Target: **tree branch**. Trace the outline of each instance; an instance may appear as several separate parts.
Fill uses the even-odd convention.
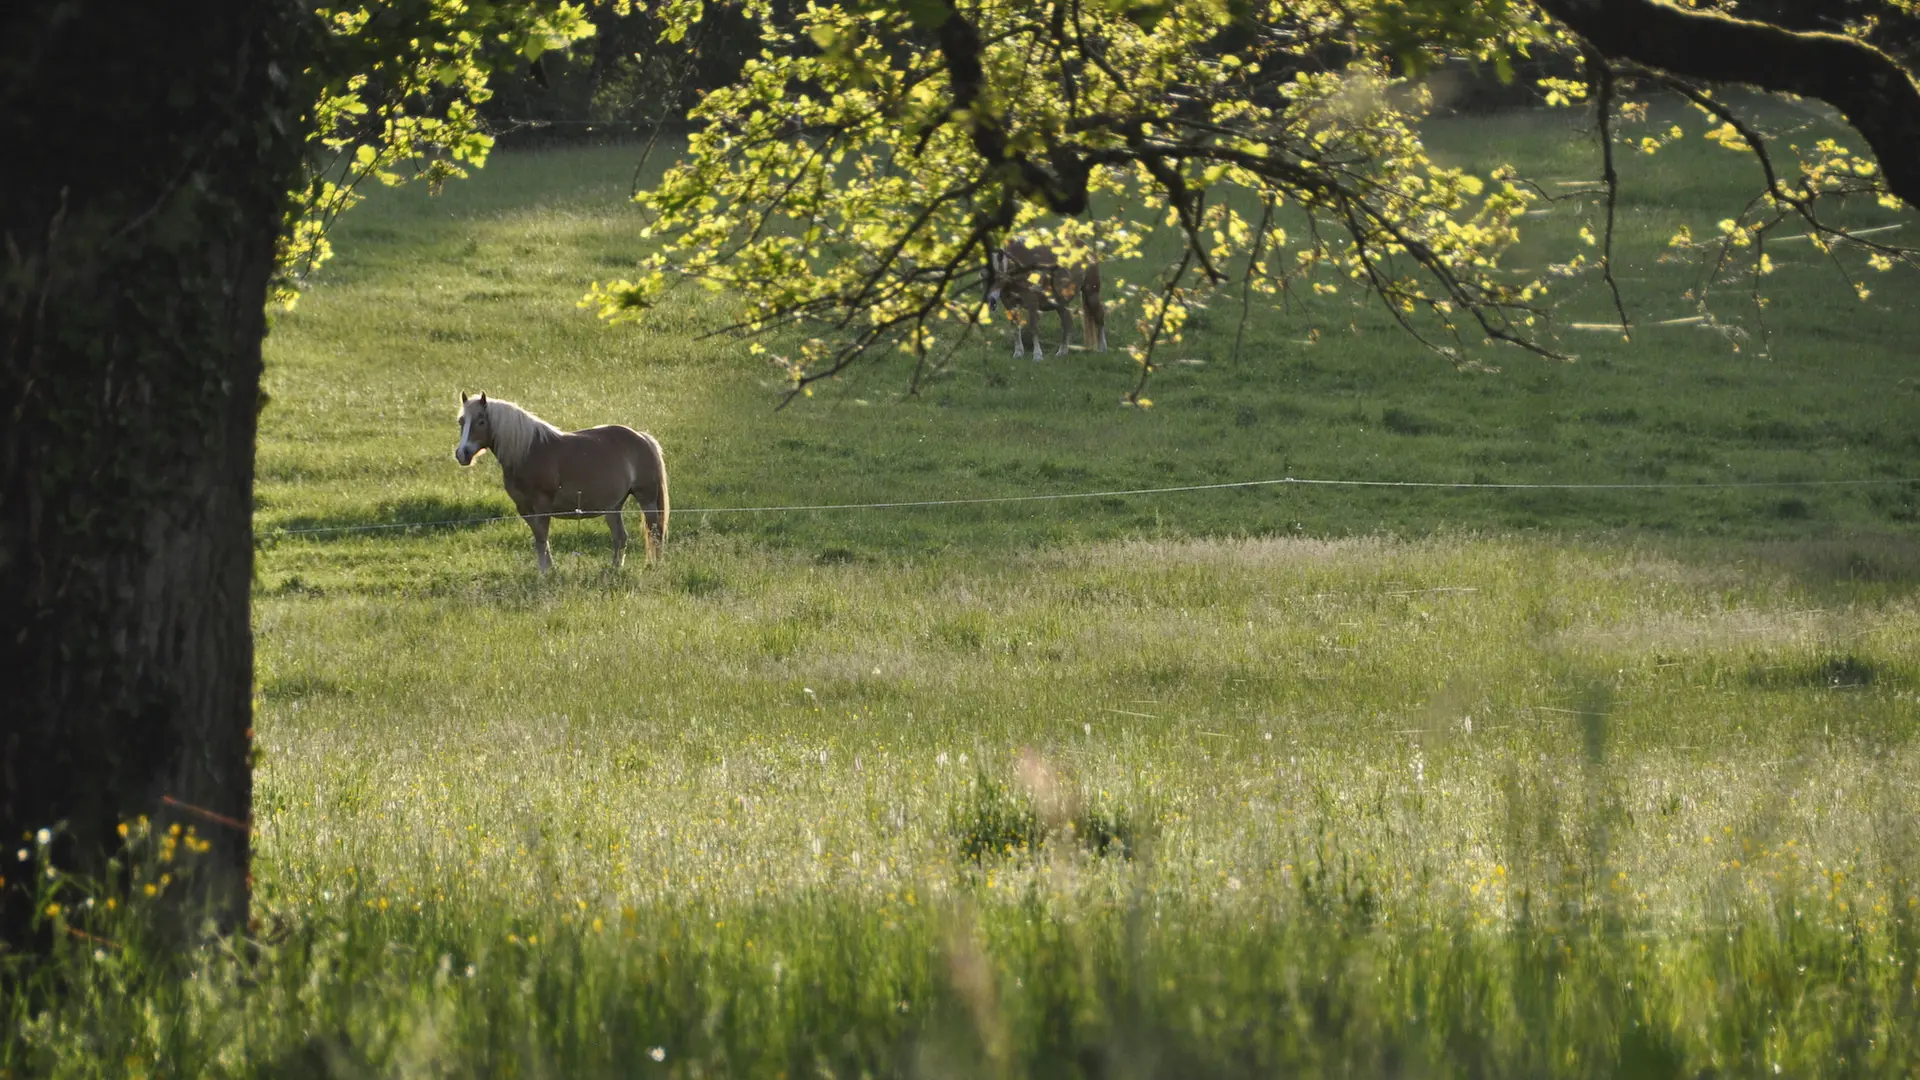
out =
[[[1891,191],[1909,203],[1920,205],[1920,89],[1897,59],[1866,42],[1838,34],[1794,30],[1651,0],[1541,0],[1541,8],[1573,30],[1606,57],[1629,60],[1685,77],[1738,84],[1820,99],[1837,108],[1873,149]]]
[[[1614,158],[1613,135],[1611,111],[1615,92],[1614,74],[1606,57],[1589,48],[1587,52],[1587,61],[1597,88],[1596,103],[1597,130],[1602,152],[1606,215],[1602,256],[1603,278],[1611,293],[1624,337],[1631,342],[1632,332],[1613,267],[1613,252],[1619,180]]]

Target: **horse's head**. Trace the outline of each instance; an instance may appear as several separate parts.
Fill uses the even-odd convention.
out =
[[[488,400],[484,392],[475,397],[469,397],[463,390],[462,395],[463,405],[459,416],[461,435],[460,441],[453,452],[454,459],[463,466],[470,465],[480,452],[489,449],[492,444],[492,432],[488,414]]]
[[[989,317],[994,313],[1001,301],[1001,295],[1007,279],[1009,256],[1003,251],[997,250],[990,253],[988,272],[986,279],[986,294],[985,299]]]

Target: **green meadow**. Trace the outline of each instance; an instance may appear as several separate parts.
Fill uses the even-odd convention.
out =
[[[271,332],[257,479],[255,905],[253,932],[172,964],[142,949],[140,889],[90,921],[58,973],[10,994],[0,1069],[7,1076],[597,1077],[1912,1076],[1920,1061],[1920,379],[1914,282],[1875,274],[1864,302],[1804,240],[1772,242],[1766,308],[1746,301],[1744,279],[1715,286],[1720,328],[1685,321],[1707,273],[1667,244],[1680,224],[1703,236],[1751,195],[1750,161],[1690,139],[1624,161],[1618,257],[1635,340],[1600,329],[1613,305],[1597,277],[1560,280],[1553,336],[1571,363],[1487,348],[1467,371],[1423,350],[1357,297],[1242,309],[1237,290],[1207,298],[1186,340],[1164,347],[1145,410],[1118,404],[1137,374],[1125,352],[1015,360],[1001,326],[964,341],[912,394],[910,360],[883,358],[784,407],[777,372],[722,335],[727,300],[688,290],[643,326],[606,327],[575,305],[590,282],[622,276],[642,253],[633,146],[509,152],[442,194],[384,192],[339,223],[336,258]],[[547,577],[507,499],[491,457],[466,470],[451,461],[462,389],[514,400],[566,428],[625,422],[662,440],[676,507],[665,559],[612,571],[603,523],[558,523]],[[1564,261],[1595,216],[1593,140],[1560,113],[1436,121],[1435,156],[1483,172],[1513,160],[1549,192],[1515,265]],[[1285,484],[1131,495],[1119,493],[1283,479],[1607,486],[1468,489]],[[191,873],[191,852],[148,843],[149,872]],[[758,510],[1011,497],[959,506]],[[1137,340],[1128,303],[1108,316],[1115,345]]]

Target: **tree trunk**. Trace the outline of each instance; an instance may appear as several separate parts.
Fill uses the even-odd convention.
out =
[[[17,947],[30,939],[30,885],[15,854],[40,828],[54,829],[56,863],[95,874],[118,844],[117,824],[141,815],[192,826],[214,846],[171,897],[190,926],[207,914],[225,926],[245,918],[248,891],[252,658],[249,618],[252,480],[265,300],[286,197],[298,176],[305,113],[299,47],[309,16],[290,0],[190,0],[167,4],[27,2],[0,13],[0,380],[0,671],[7,672],[0,722],[0,940]]]

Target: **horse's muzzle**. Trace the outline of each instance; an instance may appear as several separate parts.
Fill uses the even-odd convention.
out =
[[[456,462],[463,467],[470,465],[475,453],[468,450],[466,446],[463,444],[456,447],[453,453],[453,457]]]

